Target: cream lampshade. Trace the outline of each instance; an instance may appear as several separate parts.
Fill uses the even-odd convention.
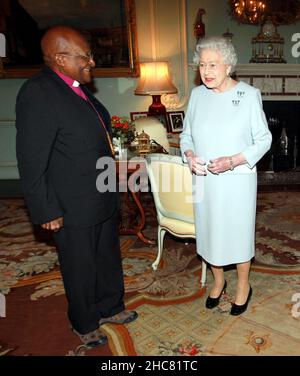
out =
[[[168,61],[155,61],[153,62],[146,62],[140,63],[140,77],[137,88],[135,90],[135,94],[140,95],[152,95],[153,102],[150,106],[148,110],[149,114],[156,115],[161,115],[166,114],[166,108],[161,102],[160,98],[162,94],[174,94],[178,92],[177,88],[173,84],[170,77],[169,72]]]

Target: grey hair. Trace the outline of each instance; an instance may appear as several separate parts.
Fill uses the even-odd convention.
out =
[[[194,56],[193,61],[195,64],[199,65],[200,61],[200,57],[202,50],[207,49],[215,50],[221,54],[223,58],[225,64],[230,65],[230,73],[234,72],[237,61],[237,55],[234,47],[232,43],[227,39],[223,37],[218,36],[209,37],[200,39],[195,48]]]

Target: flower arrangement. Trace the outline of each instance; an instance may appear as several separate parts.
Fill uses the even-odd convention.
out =
[[[115,138],[119,139],[122,143],[129,144],[135,139],[135,127],[134,122],[130,121],[127,117],[112,116],[111,120],[112,130],[112,134],[113,138]]]

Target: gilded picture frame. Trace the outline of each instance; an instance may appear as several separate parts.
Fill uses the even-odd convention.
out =
[[[84,2],[77,0],[70,2],[66,0],[42,0],[38,2],[31,0],[8,1],[8,7],[0,7],[0,19],[5,21],[0,23],[0,30],[6,37],[7,55],[3,58],[4,78],[27,78],[37,73],[43,67],[42,54],[39,47],[41,37],[49,26],[61,25],[72,26],[82,31],[90,42],[96,65],[93,73],[93,77],[135,77],[139,75],[136,23],[135,0],[85,0]],[[9,30],[7,24],[6,19],[9,20]]]

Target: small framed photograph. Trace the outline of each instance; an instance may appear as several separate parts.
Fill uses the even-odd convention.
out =
[[[148,113],[149,112],[130,112],[130,115],[131,121],[135,121],[135,120],[143,117],[147,117]]]
[[[175,133],[180,132],[183,130],[184,111],[178,111],[176,112],[168,112],[168,116],[170,127],[170,131]]]

